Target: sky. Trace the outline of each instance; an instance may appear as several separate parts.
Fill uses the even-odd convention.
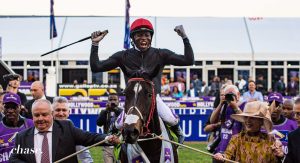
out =
[[[299,8],[300,4],[300,0],[183,0],[131,0],[131,7],[130,14],[133,16],[145,16],[180,17],[244,17],[242,16],[251,17],[300,17],[300,12]],[[125,12],[125,0],[54,0],[55,5],[54,10],[56,16],[124,16]],[[50,11],[49,4],[50,6],[50,0],[0,0],[0,16],[11,16],[15,15],[22,16],[30,16],[34,15],[39,16],[48,16]]]
[[[181,38],[173,30],[176,25],[183,25],[193,47],[195,57],[199,60],[251,60],[252,49],[249,43],[249,37],[246,29],[246,23],[249,31],[255,59],[261,60],[292,60],[300,60],[300,18],[265,18],[258,20],[253,20],[246,18],[220,18],[204,17],[182,18],[176,17],[172,18],[168,17],[144,17],[151,21],[155,30],[152,46],[158,48],[164,48],[169,49],[181,55],[184,50]],[[25,60],[29,60],[51,59],[57,53],[41,58],[40,55],[49,51],[54,48],[60,47],[89,36],[93,32],[97,30],[109,30],[109,34],[100,42],[99,58],[106,59],[115,52],[123,49],[124,31],[124,17],[56,17],[56,24],[58,35],[52,42],[49,38],[49,17],[12,17],[8,18],[4,17],[0,17],[0,37],[2,37],[2,53],[5,60],[15,60],[15,58]],[[88,60],[91,43],[91,39],[83,42],[70,46],[59,51],[59,58],[63,60],[72,60],[76,59],[81,60]],[[131,17],[132,22],[138,17]]]
[[[130,14],[132,23],[134,18],[141,17],[149,18],[155,26],[156,31],[153,43],[154,47],[158,47],[168,48],[179,53],[183,51],[182,46],[173,46],[182,44],[173,31],[175,25],[183,24],[189,36],[191,41],[195,44],[194,51],[200,54],[213,53],[227,53],[232,54],[239,53],[245,53],[250,54],[249,41],[246,36],[244,19],[242,17],[262,18],[257,21],[248,21],[249,28],[254,47],[255,53],[272,53],[277,52],[282,59],[281,52],[293,54],[298,53],[300,48],[297,43],[299,39],[300,12],[299,8],[300,4],[300,0],[186,0],[182,1],[176,0],[130,0],[131,4]],[[56,24],[58,32],[58,37],[54,40],[53,47],[59,47],[58,42],[62,40],[61,45],[65,45],[90,35],[91,32],[101,29],[109,29],[110,33],[105,40],[102,52],[108,55],[123,47],[125,4],[125,0],[54,0],[54,6],[55,16],[62,16],[56,18]],[[17,54],[35,54],[37,56],[52,49],[49,38],[49,28],[50,0],[0,0],[0,37],[2,37],[2,52],[8,56],[13,56]],[[71,58],[73,53],[89,56],[85,54],[89,49],[90,42],[87,41],[59,51],[68,54]],[[45,16],[47,17],[13,18],[8,18],[5,16]],[[71,17],[67,19],[63,16],[102,16],[100,17]],[[62,35],[64,22],[68,22],[65,33]],[[29,40],[17,39],[20,35]],[[79,30],[72,30],[73,26]],[[268,17],[277,17],[273,19]]]

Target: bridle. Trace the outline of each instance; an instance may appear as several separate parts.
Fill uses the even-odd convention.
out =
[[[145,122],[143,126],[143,131],[142,135],[147,135],[150,131],[148,127],[150,123],[150,122],[153,118],[153,115],[156,103],[155,94],[154,83],[152,81],[143,79],[144,78],[133,78],[129,79],[128,83],[136,81],[138,82],[138,85],[137,90],[139,90],[140,84],[141,82],[145,82],[151,85],[152,92],[151,103],[149,116],[148,117],[146,122],[141,112],[137,106],[138,94],[139,93],[135,93],[133,107],[132,105],[126,113],[127,116],[129,112],[130,113],[134,110],[136,110],[138,113],[142,121]]]

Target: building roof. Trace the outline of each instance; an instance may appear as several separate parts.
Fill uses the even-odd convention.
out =
[[[194,50],[196,60],[296,60],[300,60],[300,47],[298,44],[300,41],[300,18],[261,18],[257,19],[247,18],[226,18],[204,17],[174,18],[176,17],[148,17],[154,26],[155,30],[152,46],[159,48],[166,48],[181,54],[183,53],[183,46],[182,41],[173,30],[176,25],[183,25]],[[51,50],[51,45],[55,48],[74,42],[90,35],[93,31],[109,29],[109,34],[100,42],[99,55],[100,59],[105,59],[115,52],[123,49],[124,31],[124,27],[125,21],[124,17],[56,17],[56,24],[58,35],[51,43],[49,36],[49,17],[0,17],[0,36],[2,39],[2,54],[4,60],[47,60],[55,58],[57,53],[41,58],[40,55]],[[59,51],[58,55],[60,60],[89,60],[91,40],[87,40]],[[132,16],[131,22],[137,18]]]

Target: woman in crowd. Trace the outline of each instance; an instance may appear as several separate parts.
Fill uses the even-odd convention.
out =
[[[177,86],[174,86],[173,88],[172,97],[176,98],[180,98],[183,97],[183,93],[179,90]]]
[[[273,163],[280,162],[284,155],[281,142],[277,140],[270,136],[266,133],[261,132],[261,126],[269,133],[272,129],[272,122],[270,117],[270,113],[268,109],[268,104],[263,102],[257,101],[246,103],[243,113],[230,115],[232,118],[240,122],[244,122],[245,130],[238,134],[233,136],[230,141],[224,154],[218,153],[214,155],[214,158],[221,161],[225,158],[243,163],[268,163],[272,162]]]

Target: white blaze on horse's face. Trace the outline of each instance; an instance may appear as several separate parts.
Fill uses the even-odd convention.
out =
[[[142,86],[138,83],[136,83],[134,87],[134,91],[136,95],[138,93],[142,90]]]
[[[137,122],[139,118],[138,116],[133,114],[128,114],[130,115],[127,115],[124,123],[129,125],[137,123]]]

